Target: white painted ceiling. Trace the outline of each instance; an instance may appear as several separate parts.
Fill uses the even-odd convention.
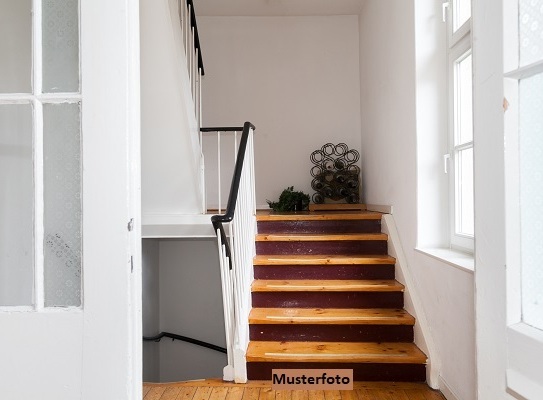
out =
[[[198,16],[305,16],[328,15],[348,15],[359,14],[361,7],[365,0],[193,0],[195,11]]]

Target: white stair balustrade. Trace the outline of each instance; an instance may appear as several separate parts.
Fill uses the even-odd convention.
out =
[[[223,372],[223,379],[240,383],[247,382],[247,376],[245,355],[249,341],[248,317],[251,307],[251,299],[250,286],[253,279],[253,259],[255,255],[256,211],[254,161],[253,126],[246,121],[240,140],[239,149],[236,155],[236,163],[233,174],[232,184],[224,215],[215,215],[212,219],[217,235],[220,263],[228,363]],[[225,233],[223,224],[229,224],[229,238]],[[222,203],[218,202],[221,210]]]

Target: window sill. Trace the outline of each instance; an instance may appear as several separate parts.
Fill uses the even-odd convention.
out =
[[[472,273],[474,272],[474,259],[473,255],[456,250],[445,248],[416,248],[415,250],[420,253],[441,261],[454,267],[461,270]]]

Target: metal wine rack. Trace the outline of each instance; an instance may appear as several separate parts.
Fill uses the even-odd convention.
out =
[[[312,197],[313,202],[317,204],[324,203],[325,199],[336,201],[344,200],[348,203],[359,203],[360,169],[356,164],[359,159],[359,152],[348,148],[347,144],[341,143],[335,145],[331,143],[327,143],[318,150],[313,151],[310,156],[310,160],[314,165],[310,171],[313,178],[311,185],[315,192]]]

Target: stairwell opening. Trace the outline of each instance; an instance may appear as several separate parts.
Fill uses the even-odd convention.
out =
[[[221,347],[225,347],[224,323],[218,258],[215,238],[167,239],[143,239],[143,336],[154,336],[161,332],[169,332],[203,341]],[[158,342],[150,341],[143,341],[143,382],[168,382],[221,377],[223,368],[227,362],[225,353],[190,343],[165,337]]]

